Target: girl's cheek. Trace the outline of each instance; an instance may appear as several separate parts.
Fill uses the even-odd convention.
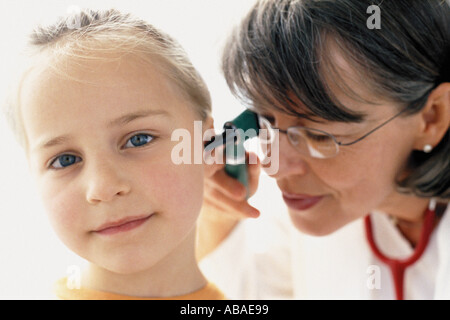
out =
[[[60,237],[65,237],[69,236],[69,233],[75,233],[79,224],[78,218],[83,215],[78,214],[83,210],[77,202],[77,198],[72,190],[66,190],[63,186],[59,187],[49,184],[41,186],[43,203],[47,212],[50,222]]]
[[[203,190],[204,180],[203,169],[201,165],[187,164],[176,165],[168,160],[163,166],[159,166],[157,170],[150,170],[147,175],[147,179],[143,184],[147,185],[145,189],[157,204],[165,208],[166,213],[175,214],[190,214],[200,210],[203,199]]]

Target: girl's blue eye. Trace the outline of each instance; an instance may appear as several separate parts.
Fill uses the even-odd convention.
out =
[[[132,148],[141,147],[149,143],[154,139],[151,135],[147,134],[139,134],[135,135],[129,139],[128,140],[124,147],[127,148]]]
[[[74,164],[82,160],[79,157],[67,154],[57,157],[50,165],[53,169],[60,169],[65,168]]]

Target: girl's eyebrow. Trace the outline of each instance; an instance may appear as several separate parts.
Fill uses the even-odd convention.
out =
[[[169,117],[170,119],[170,115],[167,111],[163,110],[143,110],[124,115],[114,120],[110,121],[109,125],[108,123],[108,128],[116,126],[123,125],[127,124],[137,119],[152,116],[160,116]]]
[[[35,149],[47,149],[51,147],[63,144],[68,141],[71,140],[71,136],[67,135],[62,135],[64,136],[59,136],[55,138],[53,138],[48,141],[44,143],[39,144]]]
[[[154,116],[161,116],[165,117],[170,118],[170,114],[164,110],[143,110],[141,111],[133,112],[122,116],[109,122],[107,126],[108,128],[127,124],[133,121],[138,119],[143,118]],[[51,139],[45,142],[38,144],[37,149],[47,149],[65,143],[71,139],[71,135],[63,135]]]

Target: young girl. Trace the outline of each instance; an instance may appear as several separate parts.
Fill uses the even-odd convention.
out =
[[[204,176],[210,174],[204,165],[175,165],[171,158],[172,150],[176,143],[171,138],[172,130],[183,128],[192,133],[194,121],[202,120],[204,130],[213,128],[210,96],[205,84],[177,43],[170,37],[145,22],[114,10],[102,12],[86,10],[74,16],[66,17],[50,27],[38,28],[32,35],[32,63],[22,77],[9,111],[14,130],[26,153],[53,227],[60,238],[69,248],[89,262],[89,266],[81,278],[81,288],[70,289],[65,278],[57,282],[56,293],[60,299],[134,299],[138,298],[223,299],[222,293],[201,274],[195,256],[196,221],[202,205]]]

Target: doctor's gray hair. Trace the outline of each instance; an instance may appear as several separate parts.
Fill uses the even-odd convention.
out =
[[[400,108],[409,108],[402,116],[417,114],[423,109],[431,92],[442,83],[450,82],[450,1],[440,0],[259,0],[231,35],[225,47],[222,62],[222,68],[229,87],[233,94],[245,104],[259,112],[272,109],[293,116],[322,119],[343,122],[359,122],[364,120],[365,115],[351,110],[340,103],[332,93],[328,84],[332,83],[353,99],[375,105],[377,101],[359,95],[344,83],[333,60],[333,49],[337,48],[354,68],[358,76],[374,96],[391,101]],[[414,150],[409,159],[406,178],[398,178],[397,185],[399,191],[423,197],[435,197],[449,201],[450,195],[450,134],[448,129],[444,137],[430,154]],[[381,29],[369,29],[367,25],[368,16],[367,9],[372,5],[379,6],[381,14]]]
[[[194,67],[184,50],[175,39],[145,21],[133,16],[114,9],[96,11],[88,9],[79,9],[57,20],[54,24],[37,27],[31,34],[29,46],[27,51],[30,63],[21,74],[6,103],[5,112],[12,128],[20,144],[25,147],[27,143],[20,113],[20,86],[28,71],[37,65],[45,65],[60,74],[64,75],[67,58],[71,59],[78,63],[84,59],[89,60],[119,59],[129,55],[140,58],[143,63],[141,68],[146,68],[146,63],[157,66],[175,85],[179,91],[191,104],[199,116],[200,120],[204,121],[211,113],[211,98],[207,87],[201,76]]]

